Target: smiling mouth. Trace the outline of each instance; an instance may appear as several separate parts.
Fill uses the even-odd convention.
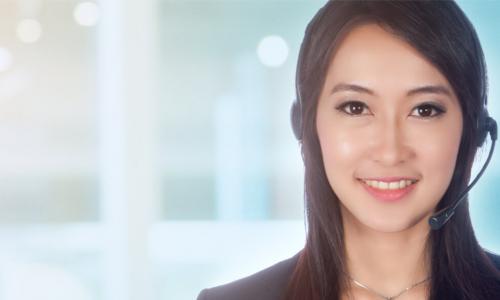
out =
[[[361,179],[357,179],[364,184],[369,186],[375,189],[382,190],[394,190],[403,189],[418,182],[418,180],[416,179],[408,179],[402,178],[398,180],[387,181],[389,180],[377,180]]]
[[[407,181],[402,180],[396,184],[396,182],[391,182],[382,184],[382,187],[376,185],[381,182],[371,183],[375,185],[375,186],[370,185],[369,180],[368,183],[364,180],[358,179],[361,183],[365,190],[373,197],[377,200],[385,203],[390,202],[395,202],[404,198],[413,191],[415,187],[419,180],[405,180]]]

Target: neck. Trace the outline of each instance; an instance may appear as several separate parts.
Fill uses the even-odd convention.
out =
[[[430,230],[425,218],[420,222],[405,230],[396,232],[380,232],[367,227],[354,220],[347,212],[347,217],[344,217],[344,229],[347,260],[347,270],[351,277],[374,290],[386,296],[394,296],[406,288],[428,277],[430,273],[429,249],[426,242]],[[424,291],[423,287],[428,286],[428,281],[406,292]]]

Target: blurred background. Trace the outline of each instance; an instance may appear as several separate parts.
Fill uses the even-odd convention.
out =
[[[92,1],[62,0],[0,0],[0,300],[83,300],[194,299],[202,288],[222,284],[250,274],[296,254],[303,247],[305,234],[303,216],[303,167],[298,145],[290,128],[289,109],[294,97],[294,74],[299,46],[307,23],[325,1],[151,0],[114,0]],[[485,52],[489,73],[489,113],[500,121],[500,21],[496,16],[500,6],[498,1],[458,1],[477,29]],[[500,253],[499,211],[500,156],[497,151],[484,175],[470,194],[470,207],[477,236],[484,248]],[[474,167],[475,175],[488,155],[489,140]]]

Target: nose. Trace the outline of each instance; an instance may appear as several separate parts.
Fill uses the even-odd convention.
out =
[[[379,164],[388,166],[397,165],[406,161],[411,157],[413,152],[411,148],[407,143],[404,127],[395,120],[389,120],[378,126],[374,127],[375,146],[372,153],[373,160]]]

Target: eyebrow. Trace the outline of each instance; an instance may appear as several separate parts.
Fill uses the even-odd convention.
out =
[[[452,97],[451,91],[446,87],[442,85],[426,85],[409,90],[406,95],[411,96],[418,94],[430,93],[446,95]],[[331,92],[331,94],[342,91],[351,91],[370,94],[371,95],[377,95],[374,91],[362,86],[353,84],[340,83],[335,85]]]

